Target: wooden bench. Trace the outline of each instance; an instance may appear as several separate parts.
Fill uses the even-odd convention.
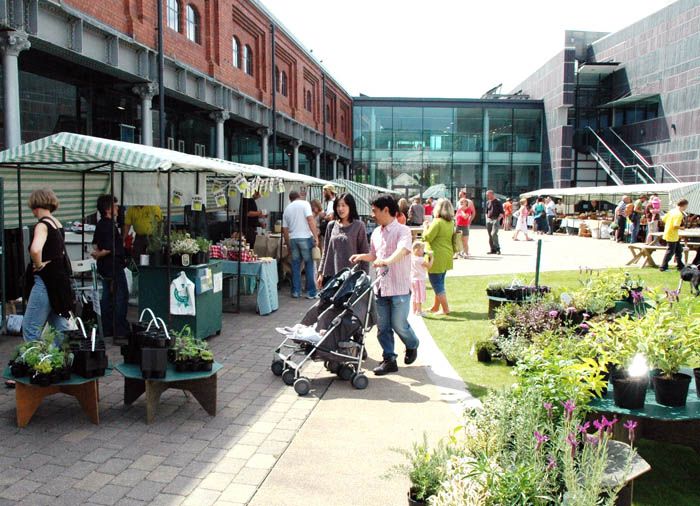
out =
[[[632,258],[626,265],[636,264],[642,258],[644,261],[641,267],[658,267],[653,258],[652,257],[652,252],[659,250],[664,250],[668,249],[664,246],[646,244],[638,243],[633,244],[629,244],[628,247],[632,254]]]

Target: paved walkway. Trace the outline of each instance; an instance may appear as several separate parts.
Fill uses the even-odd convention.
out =
[[[0,389],[0,504],[53,505],[99,504],[103,505],[176,504],[282,504],[404,504],[407,481],[402,475],[386,481],[380,477],[403,458],[390,447],[407,447],[426,430],[432,439],[440,437],[458,423],[459,401],[467,397],[464,386],[455,373],[442,371],[446,361],[425,336],[418,362],[395,375],[376,380],[371,373],[369,389],[357,392],[346,382],[335,379],[318,364],[312,364],[304,373],[314,378],[312,392],[302,399],[270,372],[271,350],[279,341],[273,327],[298,321],[311,302],[281,296],[281,310],[260,318],[250,310],[240,315],[225,314],[222,336],[209,339],[218,360],[225,366],[219,374],[218,415],[210,418],[195,401],[177,390],[164,392],[155,423],[145,425],[145,403],[142,398],[129,408],[123,404],[123,378],[117,373],[100,381],[100,426],[94,426],[84,416],[74,398],[58,395],[46,399],[26,429],[16,428],[14,390]],[[0,355],[5,361],[20,338],[1,337]],[[369,337],[370,357],[381,356],[373,334]],[[118,347],[109,349],[111,361],[119,361]],[[426,365],[435,355],[437,365],[432,369]],[[373,367],[377,361],[370,360],[366,366]]]
[[[499,239],[503,255],[488,255],[489,247],[488,237],[484,227],[476,227],[470,231],[470,252],[472,259],[455,261],[455,268],[448,272],[448,276],[462,276],[530,272],[534,275],[536,263],[537,240],[542,239],[542,250],[541,271],[577,270],[583,266],[595,269],[615,267],[624,267],[626,262],[630,260],[631,256],[628,246],[611,241],[560,234],[539,236],[532,234],[533,241],[526,242],[521,233],[519,241],[512,241],[512,232],[499,231]],[[655,252],[656,258],[660,261],[664,252]]]

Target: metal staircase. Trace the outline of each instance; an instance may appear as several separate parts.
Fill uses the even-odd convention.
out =
[[[591,127],[586,127],[585,133],[586,135],[587,153],[596,160],[599,165],[616,185],[625,185],[655,183],[655,179],[651,177],[644,167],[639,163],[630,163],[619,156],[617,152],[597,133]],[[615,144],[620,144],[616,141],[618,140],[631,152],[633,151],[616,133]]]
[[[657,183],[680,182],[676,176],[663,164],[651,164],[637,151],[627,144],[613,128],[609,127],[603,132],[602,137],[611,148],[615,150],[619,157],[629,165],[635,164],[639,164],[650,178]]]

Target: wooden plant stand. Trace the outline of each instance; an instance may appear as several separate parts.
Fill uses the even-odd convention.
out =
[[[29,378],[14,378],[7,367],[3,374],[4,378],[15,380],[17,424],[20,428],[26,427],[36,411],[46,397],[61,393],[75,397],[85,413],[94,424],[99,424],[99,391],[98,378],[83,378],[73,374],[69,380],[44,387],[36,385],[30,383]],[[108,370],[108,374],[112,371]]]
[[[128,364],[120,364],[115,367],[125,377],[124,394],[124,403],[131,406],[142,394],[146,393],[146,423],[151,424],[155,419],[157,409],[162,393],[169,389],[177,389],[190,392],[208,414],[212,416],[216,416],[217,396],[217,373],[223,367],[215,361],[211,371],[189,372],[178,373],[170,363],[164,379],[143,379],[138,365]]]

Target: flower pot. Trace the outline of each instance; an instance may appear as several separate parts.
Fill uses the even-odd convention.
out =
[[[25,377],[29,373],[29,369],[27,365],[21,362],[14,362],[14,361],[10,363],[10,370],[12,375],[16,378],[20,378]]]
[[[681,373],[676,373],[671,378],[660,375],[653,377],[656,401],[661,405],[675,407],[681,407],[686,405],[686,400],[691,379],[689,375]]]
[[[414,498],[415,496],[413,490],[414,489],[409,490],[409,491],[407,495],[408,499],[408,505],[411,506],[424,506],[428,503],[427,502],[423,500],[419,500]]]
[[[658,375],[662,373],[660,369],[652,369],[648,371],[649,379],[649,389],[654,390],[654,383],[653,378]]]
[[[488,297],[492,297],[505,298],[505,292],[503,287],[488,288],[487,286],[486,291],[486,293]]]
[[[186,372],[187,370],[187,366],[186,361],[178,360],[180,361],[175,361],[175,368],[177,372]]]
[[[212,371],[213,361],[204,360],[200,360],[198,363],[198,370],[201,371]]]
[[[151,252],[150,255],[150,265],[153,266],[161,266],[165,264],[165,261],[164,254],[161,250],[156,252]]]
[[[696,394],[699,398],[700,396],[700,368],[694,368],[693,371],[695,380],[696,390]]]
[[[193,264],[198,265],[208,263],[209,259],[209,253],[200,251],[193,256]]]
[[[141,365],[142,377],[145,379],[161,379],[165,378],[167,367],[167,348],[154,348],[144,347],[142,350]]]
[[[490,363],[492,359],[492,357],[490,352],[487,347],[482,347],[477,350],[477,360],[482,363]]]
[[[643,409],[645,400],[648,382],[648,377],[645,375],[640,377],[617,377],[612,380],[615,405],[627,409]]]
[[[30,383],[38,386],[45,387],[51,385],[51,374],[35,373],[30,377]]]
[[[97,341],[95,347],[95,351],[91,351],[91,344],[85,341],[80,348],[74,352],[74,358],[72,366],[72,371],[79,376],[86,378],[90,378],[103,376],[108,364],[108,359],[106,355],[105,346],[103,341]]]

